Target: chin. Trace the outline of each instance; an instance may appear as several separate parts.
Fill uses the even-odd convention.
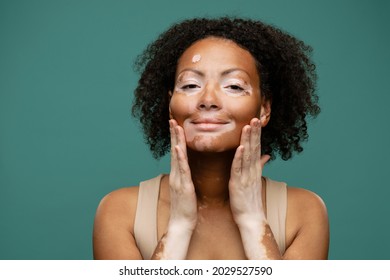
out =
[[[208,142],[202,141],[194,141],[190,143],[187,143],[187,147],[192,150],[197,152],[212,153],[221,153],[229,151],[236,150],[238,146],[238,142],[236,145],[232,144],[230,145],[226,145],[226,143],[221,143],[221,141]]]

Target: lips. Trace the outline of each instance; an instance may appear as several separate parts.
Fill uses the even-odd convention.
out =
[[[203,131],[215,131],[221,129],[225,127],[225,125],[229,124],[229,122],[225,120],[216,118],[198,118],[191,121],[191,124],[195,126],[198,130]]]
[[[229,122],[227,121],[216,118],[197,118],[192,121],[192,123],[197,124],[203,124],[201,123],[210,124],[226,124]]]

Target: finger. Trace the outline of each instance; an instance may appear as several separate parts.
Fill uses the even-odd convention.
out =
[[[181,148],[185,155],[185,157],[187,157],[186,150],[186,144],[184,134],[184,130],[178,125],[176,121],[175,120],[174,132],[175,130],[176,141],[176,145],[177,145]]]
[[[261,155],[261,143],[262,129],[262,120],[258,120],[259,132],[259,142],[260,144],[259,149]]]
[[[231,177],[238,176],[238,178],[241,174],[242,168],[242,161],[244,149],[244,146],[240,145],[237,149],[234,156],[232,163],[231,172]]]
[[[270,155],[263,155],[262,157],[261,155],[260,163],[261,169],[263,169],[265,165],[271,157]]]
[[[182,150],[185,157],[186,159],[187,157],[187,150],[186,141],[185,137],[184,130],[181,126],[177,125],[175,128],[176,136],[177,134],[176,141],[177,139],[177,144],[181,149]]]
[[[192,183],[190,168],[188,162],[188,161],[180,147],[181,146],[176,146],[175,149],[178,156],[178,163],[181,180],[183,184],[183,186],[187,186]]]
[[[169,120],[170,131],[171,149],[173,152],[174,148],[177,144],[177,140],[175,128],[177,124],[175,120],[171,119],[172,120]]]
[[[256,168],[259,164],[260,156],[261,156],[260,149],[260,122],[257,118],[253,118],[250,123],[251,127],[250,141],[251,161],[251,165]]]
[[[241,146],[242,144],[244,148],[243,152],[242,165],[242,173],[249,171],[250,166],[251,162],[250,140],[251,128],[249,125],[247,125],[243,127]]]
[[[169,123],[170,127],[170,131],[171,149],[171,174],[170,178],[175,178],[177,174],[176,171],[178,167],[177,158],[177,153],[175,148],[177,145],[176,137],[176,133],[174,128],[176,123],[174,120],[170,120]]]

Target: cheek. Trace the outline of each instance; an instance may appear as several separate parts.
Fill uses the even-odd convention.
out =
[[[242,127],[250,123],[250,121],[254,118],[259,118],[260,116],[260,105],[249,102],[246,102],[242,104],[233,104],[229,110],[230,112],[234,112],[232,114],[238,126],[242,129]]]
[[[176,95],[173,95],[170,102],[169,106],[170,112],[170,117],[176,120],[180,126],[183,126],[183,123],[186,118],[193,112],[193,106],[192,102],[188,102],[191,100],[183,100],[183,98]]]

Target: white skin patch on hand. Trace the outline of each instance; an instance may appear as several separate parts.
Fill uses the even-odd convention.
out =
[[[201,59],[201,55],[199,54],[195,54],[197,55],[194,55],[192,59],[192,63],[196,63],[200,61]]]

